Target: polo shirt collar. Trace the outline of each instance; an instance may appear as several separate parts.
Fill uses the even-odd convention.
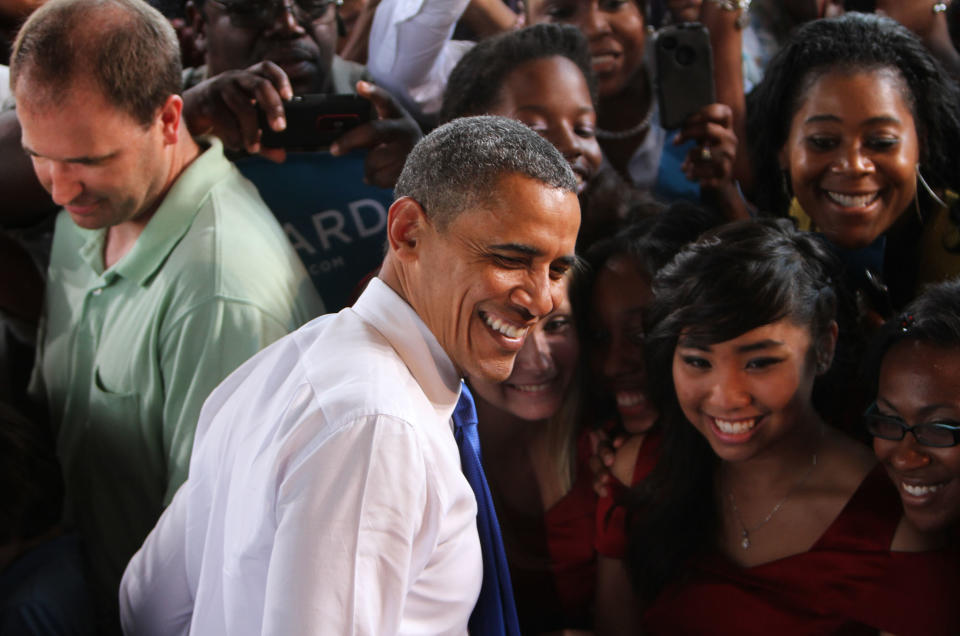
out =
[[[388,285],[379,278],[373,278],[352,308],[359,316],[384,336],[407,366],[427,397],[445,418],[451,415],[459,397],[461,382],[460,376],[451,360],[434,335],[412,307]]]
[[[234,167],[224,156],[222,144],[216,137],[202,139],[201,145],[209,145],[179,175],[130,251],[107,272],[136,282],[141,285],[146,285],[189,229],[215,184],[229,175]],[[104,229],[92,232],[81,252],[81,256],[96,271],[101,272],[103,248],[106,233]]]

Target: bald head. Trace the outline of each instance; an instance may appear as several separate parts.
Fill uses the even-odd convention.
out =
[[[28,99],[37,104],[55,102],[74,86],[96,87],[109,102],[144,124],[149,123],[169,96],[180,92],[181,68],[178,41],[172,27],[160,13],[141,0],[50,0],[30,16],[17,35],[10,61],[11,87],[18,101]]]

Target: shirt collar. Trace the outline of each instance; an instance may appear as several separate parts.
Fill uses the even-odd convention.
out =
[[[236,168],[224,157],[222,144],[218,138],[210,137],[201,142],[209,147],[195,158],[180,174],[164,197],[160,205],[129,252],[109,270],[119,276],[135,281],[141,285],[146,285],[189,229],[200,209],[206,202],[214,185],[230,174]],[[101,263],[95,270],[102,268],[102,249],[106,230],[97,230],[88,239],[82,250],[83,259],[92,265],[97,262]]]
[[[459,374],[452,362],[434,335],[410,305],[381,279],[373,278],[363,293],[351,309],[384,336],[407,366],[428,398],[444,417],[450,417],[459,397],[461,382]]]

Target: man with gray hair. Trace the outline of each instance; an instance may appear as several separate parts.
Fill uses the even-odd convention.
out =
[[[575,178],[557,149],[520,123],[497,117],[459,119],[435,130],[415,147],[402,170],[387,221],[388,251],[380,272],[353,307],[317,320],[271,346],[236,371],[209,398],[201,415],[188,479],[128,567],[121,586],[121,616],[127,634],[275,634],[464,634],[487,569],[478,534],[480,495],[468,467],[454,409],[462,406],[461,378],[467,375],[505,381],[530,328],[562,302],[564,276],[575,263],[574,248],[580,217]]]
[[[66,518],[81,534],[104,617],[117,626],[117,592],[123,569],[186,476],[199,409],[211,390],[247,358],[321,312],[323,308],[300,261],[252,185],[226,160],[218,140],[193,140],[181,120],[179,45],[173,30],[161,14],[140,0],[51,0],[31,15],[17,35],[11,59],[11,83],[22,128],[22,144],[42,185],[64,209],[57,217],[31,394],[49,409],[66,484]]]

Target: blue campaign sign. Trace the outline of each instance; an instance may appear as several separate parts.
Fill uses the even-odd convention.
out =
[[[260,157],[249,157],[236,161],[241,172],[257,186],[262,197],[277,217],[308,270],[329,312],[335,312],[349,304],[358,283],[382,263],[386,238],[387,211],[393,199],[392,190],[369,186],[363,182],[363,163],[366,153],[356,152],[343,157],[334,157],[328,153],[290,153],[285,163],[277,164]]]

